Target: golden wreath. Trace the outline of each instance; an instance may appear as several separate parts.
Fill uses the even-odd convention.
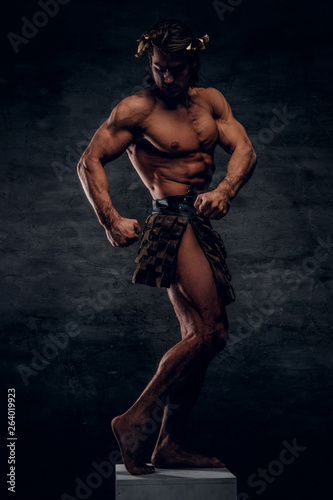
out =
[[[146,34],[141,37],[141,39],[137,40],[138,46],[137,52],[135,55],[135,57],[139,58],[144,56],[147,49],[149,48],[150,44],[154,45],[152,35]],[[209,37],[207,34],[202,37],[195,37],[192,41],[186,48],[187,51],[194,50],[205,50],[207,45],[209,41]]]

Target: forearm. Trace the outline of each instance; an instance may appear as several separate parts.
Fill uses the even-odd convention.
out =
[[[246,146],[235,148],[235,149],[231,156],[228,166],[226,175],[216,189],[219,190],[227,191],[231,201],[235,197],[243,185],[246,184],[252,175],[257,162],[257,158],[253,148]]]
[[[88,157],[90,156],[83,156],[78,165],[78,175],[82,184],[84,191],[96,214],[101,225],[108,229],[109,229],[115,219],[120,217],[113,205],[109,193],[109,183],[103,167],[100,161]]]

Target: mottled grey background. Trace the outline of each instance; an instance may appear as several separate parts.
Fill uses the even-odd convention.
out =
[[[144,84],[146,61],[134,58],[137,37],[158,20],[172,16],[186,22],[200,35],[207,33],[212,37],[206,53],[202,53],[201,86],[214,86],[223,92],[256,145],[259,161],[253,178],[233,202],[228,216],[214,225],[224,239],[238,301],[228,307],[232,343],[211,365],[205,386],[192,417],[190,441],[203,450],[219,454],[238,478],[240,499],[303,499],[328,498],[332,489],[328,480],[332,464],[332,246],[332,81],[331,2],[249,0],[224,2],[229,8],[222,21],[212,2],[156,2],[71,0],[35,34],[15,54],[6,33],[22,34],[23,16],[30,20],[41,8],[35,1],[17,2],[7,5],[2,39],[6,68],[1,78],[2,142],[1,164],[2,182],[1,210],[3,222],[0,235],[2,290],[1,310],[3,402],[9,386],[17,389],[17,500],[60,499],[64,492],[76,499],[76,478],[84,481],[95,470],[92,463],[105,461],[116,447],[109,425],[111,418],[127,409],[150,379],[162,354],[179,339],[177,322],[165,292],[130,284],[138,245],[123,250],[112,248],[84,195],[76,174],[76,164],[92,135],[118,101]],[[137,218],[142,225],[150,209],[150,197],[125,155],[107,167],[113,201],[122,215]],[[265,491],[248,483],[248,477],[277,460],[282,449],[294,440],[306,449],[265,487]],[[112,499],[112,479],[108,478],[87,496],[92,499]],[[229,156],[218,150],[215,185],[225,172]],[[284,124],[271,118],[283,112],[288,114]],[[27,373],[36,357],[38,370]],[[63,347],[54,347],[55,335]],[[5,413],[2,435],[6,436]]]

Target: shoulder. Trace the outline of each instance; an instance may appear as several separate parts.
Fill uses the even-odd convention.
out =
[[[143,89],[137,92],[133,95],[127,97],[118,103],[112,111],[107,123],[110,127],[123,128],[128,128],[139,127],[143,125],[145,120],[149,117],[155,106],[155,99],[149,90]]]
[[[197,88],[193,89],[201,99],[205,100],[210,107],[213,115],[217,118],[228,119],[229,116],[232,116],[231,108],[223,94],[218,90],[212,87],[206,88]]]

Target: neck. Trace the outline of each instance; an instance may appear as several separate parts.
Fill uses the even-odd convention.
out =
[[[154,91],[154,92],[162,101],[166,103],[167,106],[173,108],[180,104],[187,108],[188,106],[189,108],[189,87],[180,94],[176,96],[175,97],[166,95],[158,88],[157,87]]]

